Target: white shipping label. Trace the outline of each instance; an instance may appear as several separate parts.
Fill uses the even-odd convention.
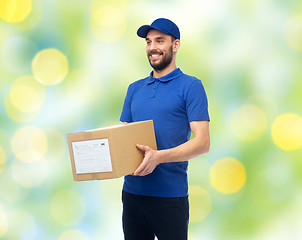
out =
[[[92,173],[105,172],[112,172],[112,168],[110,152],[108,139],[100,139],[96,140],[89,140],[76,142],[72,142],[72,144],[75,166],[76,170],[76,174]]]

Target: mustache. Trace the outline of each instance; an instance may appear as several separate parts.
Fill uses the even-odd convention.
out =
[[[157,54],[161,55],[164,54],[160,51],[157,51],[153,50],[149,52],[148,55],[149,56],[151,56],[153,54]]]

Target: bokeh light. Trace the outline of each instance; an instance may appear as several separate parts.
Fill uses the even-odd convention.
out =
[[[68,62],[66,57],[63,53],[56,49],[51,48],[49,49],[45,49],[39,52],[38,53],[34,58],[32,62],[32,69],[34,77],[41,83],[47,85],[53,85],[58,84],[64,79],[68,72]]]
[[[23,76],[14,81],[5,99],[5,108],[6,112],[10,118],[17,122],[25,122],[33,120],[38,114],[40,110],[43,105],[46,98],[46,92],[45,87],[40,84],[31,76]]]
[[[98,0],[80,1],[0,0],[0,240],[62,239],[123,239],[121,193],[123,178],[100,181],[74,182],[69,158],[66,133],[92,129],[118,124],[128,85],[149,75],[152,70],[145,54],[145,41],[136,35],[137,29],[144,24],[149,24],[158,17],[168,17],[180,27],[181,36],[181,47],[177,54],[177,66],[185,73],[202,80],[209,102],[211,145],[210,152],[189,162],[189,183],[190,215],[189,240],[206,239],[216,240],[227,239],[265,240],[270,239],[302,239],[300,223],[302,209],[301,192],[302,169],[301,154],[301,121],[302,83],[301,78],[302,26],[301,1],[256,1],[224,0],[202,1],[197,0],[157,1]]]
[[[88,240],[90,239],[86,234],[81,231],[77,230],[69,230],[64,232],[59,236],[58,240]]]
[[[32,9],[32,0],[1,0],[0,3],[0,17],[5,21],[9,23],[15,23],[23,21],[30,13]]]
[[[302,14],[293,16],[286,22],[284,30],[285,38],[286,41],[289,46],[293,49],[297,51],[302,51]]]
[[[247,141],[251,141],[256,140],[261,137],[264,132],[266,129],[267,125],[267,121],[266,116],[263,110],[260,108],[254,105],[243,105],[235,110],[231,117],[231,126],[234,133],[240,140]]]
[[[76,223],[80,220],[81,220],[84,215],[86,210],[86,206],[83,198],[80,193],[77,192],[73,190],[62,190],[55,193],[51,200],[50,206],[51,214],[55,221],[62,225],[66,225],[67,226],[72,225]]]
[[[273,123],[271,128],[272,138],[275,144],[280,148],[286,151],[290,151],[299,149],[302,145],[302,118],[298,115],[294,113],[287,113],[279,116],[275,119]]]
[[[212,203],[211,198],[209,194],[205,189],[201,187],[196,185],[193,185],[189,187],[189,192],[190,212],[190,222],[194,223],[195,222],[199,222],[203,220],[207,217],[210,212],[212,208]]]
[[[38,114],[38,112],[24,112],[19,110],[14,107],[9,97],[6,97],[4,103],[6,113],[8,117],[16,122],[21,123],[25,122],[29,122],[36,118],[36,117]]]
[[[44,156],[47,151],[48,145],[47,137],[44,131],[34,126],[26,126],[17,130],[14,135],[11,143],[12,149],[16,157],[20,160],[24,162],[34,162],[42,160]]]
[[[237,192],[243,187],[246,181],[246,173],[244,165],[236,159],[231,157],[228,157],[220,159],[214,163],[210,171],[210,182],[214,189],[215,189],[219,192],[225,194],[229,194]]]
[[[45,88],[35,81],[35,79],[31,76],[25,76],[16,80],[12,86],[8,94],[8,97],[14,107],[18,110],[22,112],[32,113],[33,112],[38,112],[44,102],[46,95]]]
[[[3,147],[0,146],[0,175],[1,173],[5,168],[6,162],[6,155],[4,150]]]
[[[113,4],[109,2],[105,2],[97,0],[91,3],[92,7],[92,15],[90,24],[92,32],[97,39],[103,42],[113,42],[119,40],[126,31],[126,7],[124,1],[121,1],[117,4]]]

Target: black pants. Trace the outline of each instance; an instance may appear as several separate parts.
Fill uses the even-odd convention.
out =
[[[159,197],[151,197],[132,194],[122,191],[123,213],[123,228],[125,240],[154,240],[155,236],[160,240],[187,240],[189,216],[189,208],[188,197],[177,197],[173,198]]]

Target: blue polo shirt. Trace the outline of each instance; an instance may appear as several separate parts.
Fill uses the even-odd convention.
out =
[[[191,132],[190,125],[190,121],[209,120],[207,96],[201,81],[194,77],[185,74],[178,68],[162,78],[156,78],[152,77],[152,71],[149,77],[137,81],[129,85],[120,120],[124,122],[134,122],[148,120],[153,120],[158,150],[173,148],[184,143],[190,139]],[[123,189],[127,192],[140,195],[164,197],[182,197],[188,195],[188,188],[187,173],[188,161],[183,162],[167,163],[159,164],[151,174],[144,176],[133,176],[131,175],[125,176]]]

